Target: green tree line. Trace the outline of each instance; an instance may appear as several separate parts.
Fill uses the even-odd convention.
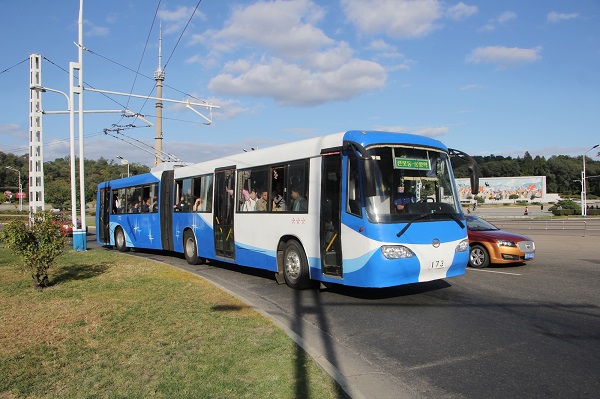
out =
[[[563,155],[552,156],[548,158],[538,156],[534,158],[526,151],[524,156],[515,158],[492,155],[488,156],[474,156],[478,166],[480,178],[497,177],[546,176],[547,193],[557,193],[563,196],[578,196],[581,192],[581,175],[583,167],[583,156],[575,157]],[[586,159],[587,195],[600,197],[600,162],[594,160],[588,156]],[[467,164],[461,161],[453,160],[455,178],[469,178]]]
[[[71,184],[70,157],[58,158],[53,161],[44,162],[44,176],[45,202],[58,209],[69,209],[71,202]],[[85,198],[87,204],[96,200],[97,185],[104,181],[116,179],[126,175],[127,167],[118,162],[101,157],[97,160],[84,160],[85,178]],[[23,191],[28,194],[28,155],[17,156],[13,154],[0,153],[0,193],[9,190],[14,193],[18,192],[18,176],[16,172],[5,167],[10,166],[20,171]],[[149,172],[151,168],[138,163],[131,163],[129,167],[130,175],[134,175]],[[79,185],[79,159],[76,159],[76,173],[77,185]],[[18,201],[14,195],[12,201]],[[78,205],[79,207],[79,196],[77,196]]]
[[[582,156],[574,157],[563,155],[552,156],[548,158],[538,156],[534,158],[526,151],[524,156],[515,158],[492,155],[474,157],[478,164],[480,178],[522,176],[546,176],[547,192],[560,194],[564,196],[578,196],[581,191]],[[63,157],[44,163],[45,201],[56,208],[65,209],[70,208],[70,157]],[[101,157],[97,160],[84,160],[86,202],[95,202],[97,186],[100,182],[119,178],[128,170],[118,162]],[[28,155],[17,156],[13,154],[0,152],[0,194],[7,190],[18,193],[18,177],[16,172],[5,167],[10,166],[20,171],[23,191],[28,193]],[[600,197],[600,176],[600,167],[600,163],[587,156],[586,160],[587,192],[588,196]],[[453,159],[455,178],[469,177],[466,163]],[[150,168],[142,164],[132,163],[129,167],[131,176],[148,172]],[[80,172],[77,159],[77,173]],[[17,200],[13,195],[13,201]]]

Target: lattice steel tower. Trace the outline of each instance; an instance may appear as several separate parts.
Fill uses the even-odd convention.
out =
[[[156,122],[155,145],[155,166],[162,162],[162,153],[163,155],[162,146],[163,135],[162,128],[162,111],[163,107],[162,98],[162,92],[163,82],[165,78],[165,73],[162,69],[162,23],[159,29],[159,40],[158,63],[158,68],[154,73],[154,78],[156,82],[157,93],[156,110]]]
[[[42,100],[41,98],[42,92],[38,90],[29,90],[30,95],[29,106],[29,185],[29,213],[36,213],[38,210],[43,211],[45,206],[44,191],[43,152]],[[39,54],[30,54],[30,87],[41,87],[41,64],[42,56]]]

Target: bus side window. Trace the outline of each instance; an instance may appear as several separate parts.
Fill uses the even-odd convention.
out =
[[[362,209],[361,198],[359,180],[358,161],[355,155],[350,155],[348,158],[348,171],[347,194],[347,204],[346,211],[361,218],[361,207]]]
[[[287,189],[288,187],[289,199],[290,202],[288,210],[295,212],[308,212],[308,207],[309,195],[307,182],[308,170],[308,161],[302,161],[290,165],[288,171],[289,179]]]

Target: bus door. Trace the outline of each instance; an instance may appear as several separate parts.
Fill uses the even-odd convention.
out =
[[[215,171],[215,179],[213,225],[215,248],[215,252],[217,256],[235,260],[234,231],[235,197],[235,167],[228,167],[230,168],[220,169]]]
[[[320,220],[320,238],[321,260],[322,273],[331,276],[342,277],[343,273],[342,269],[341,236],[341,222],[340,213],[342,178],[342,158],[341,154],[338,150],[337,152],[322,153],[321,203]]]
[[[99,217],[98,215],[99,221],[96,234],[98,238],[98,241],[104,244],[110,244],[109,214],[111,210],[111,191],[110,187],[105,187],[100,189],[99,200],[100,198]]]
[[[174,170],[162,171],[159,198],[159,207],[160,221],[161,241],[163,250],[174,251],[173,228],[173,214],[174,208],[173,204],[174,194],[173,192],[174,188]]]

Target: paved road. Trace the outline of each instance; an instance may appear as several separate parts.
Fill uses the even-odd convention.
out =
[[[584,237],[577,231],[533,229],[524,226],[525,232],[537,241],[536,259],[527,265],[496,267],[481,270],[469,269],[466,275],[452,279],[380,290],[367,290],[336,287],[323,290],[294,291],[283,285],[277,285],[271,274],[217,263],[192,267],[179,257],[143,252],[134,255],[159,260],[190,271],[210,280],[245,300],[279,324],[344,385],[353,398],[556,398],[597,397],[600,390],[600,241],[597,235],[589,234]]]

